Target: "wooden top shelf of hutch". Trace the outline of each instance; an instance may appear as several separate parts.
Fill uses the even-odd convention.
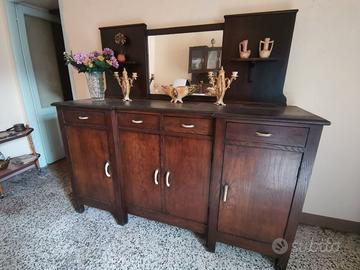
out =
[[[254,62],[252,63],[259,62],[274,62],[280,60],[277,58],[232,58],[231,61],[234,62]]]

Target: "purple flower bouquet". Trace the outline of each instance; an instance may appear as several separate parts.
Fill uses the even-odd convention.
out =
[[[106,48],[101,52],[95,51],[89,53],[85,53],[81,52],[73,54],[64,52],[64,57],[66,64],[71,64],[80,73],[85,73],[90,94],[91,98],[96,101],[99,100],[104,100],[105,96],[104,79],[104,71],[108,69],[116,69],[120,66],[116,58],[115,58],[113,50]]]
[[[77,69],[79,73],[103,72],[108,69],[113,68],[117,69],[120,66],[114,54],[113,50],[109,48],[105,48],[102,52],[97,51],[93,51],[89,53],[78,52],[74,54],[70,53],[64,52],[64,57],[66,64],[70,64]]]

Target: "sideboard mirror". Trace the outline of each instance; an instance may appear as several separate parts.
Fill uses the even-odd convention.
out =
[[[192,95],[199,96],[206,96],[208,84],[208,72],[211,71],[215,73],[221,68],[222,43],[223,31],[221,30],[202,31],[190,32],[194,30],[190,26],[183,31],[189,31],[182,33],[156,34],[151,34],[151,29],[148,38],[148,65],[149,89],[150,95],[161,95],[165,94],[161,87],[170,85],[177,86],[195,86],[195,91]]]

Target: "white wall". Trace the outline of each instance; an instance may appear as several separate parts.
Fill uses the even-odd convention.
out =
[[[305,212],[351,220],[360,221],[360,112],[359,66],[360,62],[358,48],[360,41],[360,1],[356,0],[339,1],[335,0],[270,0],[266,1],[258,0],[249,1],[243,0],[212,1],[206,0],[194,1],[190,0],[174,1],[161,0],[145,1],[136,0],[128,1],[110,0],[106,1],[90,0],[60,0],[61,11],[67,39],[67,48],[75,51],[82,50],[87,51],[101,47],[100,37],[98,27],[105,26],[144,22],[151,28],[155,28],[208,23],[223,22],[223,15],[228,14],[299,8],[285,87],[289,103],[296,105],[320,115],[332,121],[332,126],[325,127],[304,207]],[[78,98],[87,97],[87,93],[84,76],[75,74],[75,90]]]
[[[10,39],[5,11],[5,6],[3,1],[0,1],[0,79],[0,130],[6,129],[17,123],[26,123],[27,120],[24,111],[24,105],[23,105],[19,87],[16,76],[16,70],[11,46]],[[7,156],[14,156],[29,153],[30,149],[26,138],[22,138],[17,140],[0,145],[0,151]]]
[[[360,108],[359,67],[360,55],[356,53],[360,42],[360,1],[356,0],[352,1],[324,1],[303,1],[308,3],[302,6],[296,26],[285,88],[289,103],[298,105],[314,113],[329,119],[333,124],[329,127],[325,127],[304,207],[305,212],[315,213],[357,221],[360,221]]]

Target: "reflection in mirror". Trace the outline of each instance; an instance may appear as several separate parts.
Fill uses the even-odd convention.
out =
[[[150,84],[150,94],[164,94],[161,86],[172,85],[175,87],[188,85],[195,89],[193,95],[207,95],[209,86],[208,79],[208,72],[211,71],[215,73],[220,69],[221,63],[221,48],[223,31],[220,30],[216,31],[209,31],[175,34],[151,36],[148,37],[149,72]]]

